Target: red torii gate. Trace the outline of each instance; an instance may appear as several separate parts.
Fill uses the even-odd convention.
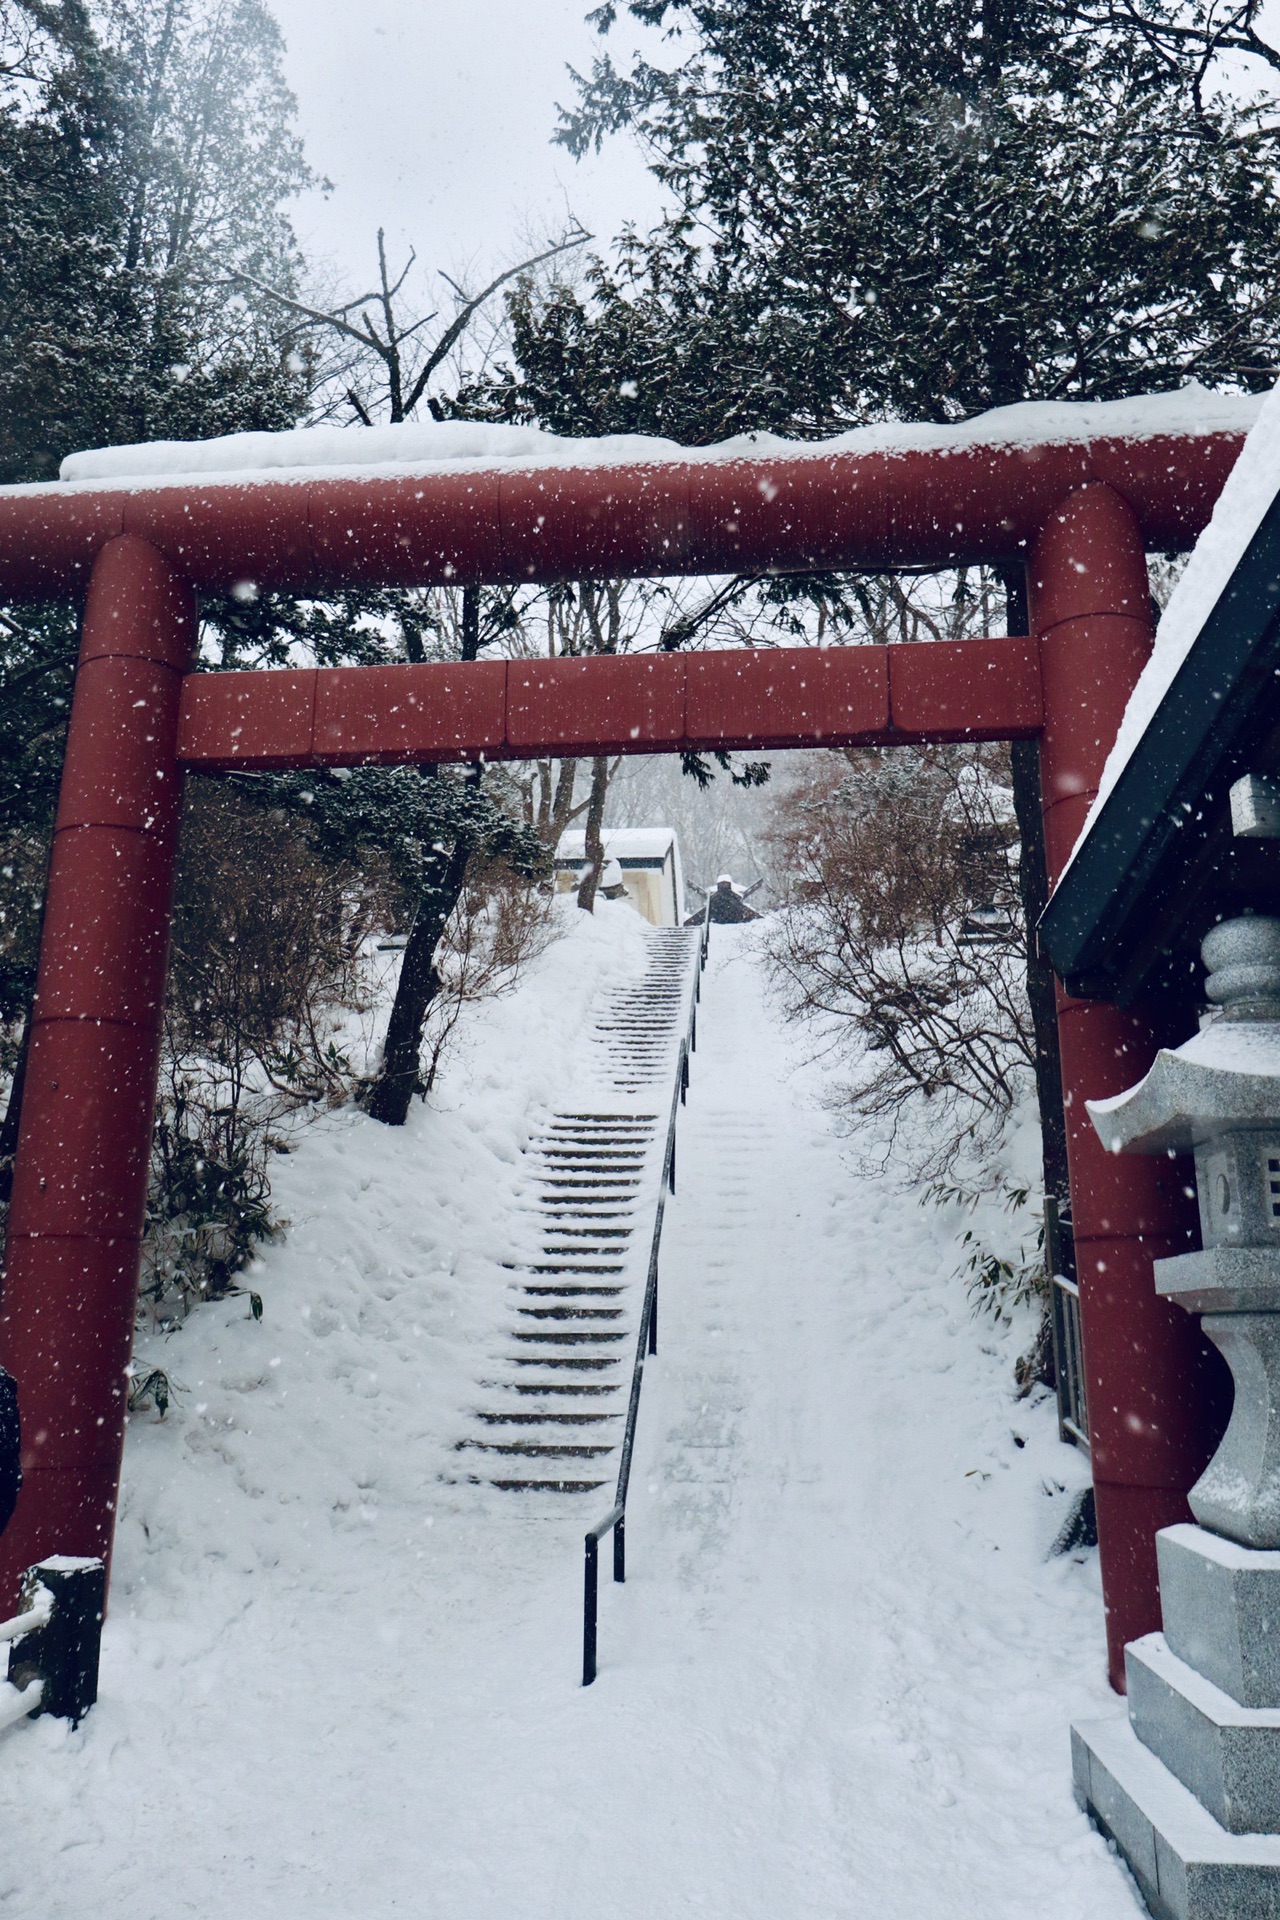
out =
[[[1039,737],[1050,880],[1067,861],[1152,636],[1145,551],[1188,547],[1205,524],[1243,436],[1187,432],[1022,446],[974,445],[942,432],[931,449],[441,473],[17,488],[0,491],[0,602],[85,594],[84,624],[50,874],[0,1314],[0,1358],[20,1383],[25,1488],[0,1552],[0,1611],[24,1567],[49,1553],[110,1554],[120,1465],[183,771],[680,749],[761,748]],[[343,584],[424,585],[752,571],[922,568],[1026,560],[1032,636],[951,644],[199,675],[193,672],[197,591],[253,585],[316,594]],[[1084,1114],[1083,1100],[1123,1090],[1150,1065],[1157,1036],[1147,1015],[1058,996],[1103,1579],[1113,1680],[1122,1680],[1122,1644],[1159,1623],[1153,1533],[1186,1515],[1185,1494],[1210,1454],[1194,1324],[1153,1292],[1151,1258],[1184,1246],[1195,1220],[1176,1164],[1106,1156]]]

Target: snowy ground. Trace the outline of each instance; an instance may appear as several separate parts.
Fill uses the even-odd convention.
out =
[[[1044,1487],[1078,1479],[1078,1461],[1057,1445],[1050,1404],[1015,1405],[1009,1392],[1015,1336],[974,1324],[956,1280],[954,1227],[883,1180],[857,1179],[822,1107],[822,1070],[802,1064],[767,1008],[750,930],[716,929],[662,1268],[662,1352],[648,1373],[629,1523],[629,1584],[603,1590],[600,1681],[578,1687],[582,1529],[602,1502],[536,1496],[534,1505],[446,1478],[511,1276],[500,1265],[521,1225],[521,1150],[566,1088],[591,992],[639,965],[639,923],[616,907],[550,949],[517,995],[486,1010],[449,1072],[441,1103],[396,1137],[350,1114],[322,1121],[278,1171],[277,1194],[294,1227],[260,1262],[261,1325],[238,1302],[203,1310],[158,1354],[186,1389],[165,1421],[134,1421],[99,1705],[77,1733],[43,1720],[0,1736],[0,1909],[25,1920],[423,1916],[423,1920],[863,1920],[1133,1920],[1132,1888],[1070,1799],[1068,1718],[1118,1708],[1105,1686],[1100,1602],[1092,1557],[1043,1560],[1063,1502]]]

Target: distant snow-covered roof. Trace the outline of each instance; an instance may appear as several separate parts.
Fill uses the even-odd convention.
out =
[[[602,838],[606,858],[619,860],[638,859],[665,860],[676,842],[675,829],[668,827],[603,829]],[[562,836],[557,849],[557,859],[564,863],[579,864],[585,860],[585,834],[583,830],[568,830]]]
[[[1071,858],[1078,854],[1211,613],[1222,596],[1280,489],[1280,383],[1256,405],[1256,416],[1242,450],[1158,624],[1153,650],[1128,702],[1118,734],[1104,767],[1099,789]]]
[[[160,441],[73,453],[62,462],[60,476],[65,482],[170,482],[185,475],[257,478],[372,470],[658,464],[676,461],[712,462],[745,457],[828,457],[833,454],[903,453],[928,450],[958,451],[977,446],[1039,445],[1110,438],[1148,438],[1165,434],[1247,431],[1260,405],[1256,397],[1214,394],[1192,383],[1174,392],[1106,402],[1030,402],[998,408],[956,425],[881,424],[855,429],[826,440],[797,442],[766,433],[745,434],[707,448],[691,449],[657,436],[617,435],[581,439],[559,436],[531,427],[458,422],[416,422],[390,426],[314,427],[275,432],[239,433],[202,441]]]

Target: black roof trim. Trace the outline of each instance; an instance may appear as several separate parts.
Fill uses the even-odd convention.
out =
[[[1040,945],[1071,992],[1090,997],[1116,997],[1129,975],[1129,952],[1138,946],[1154,901],[1177,883],[1177,871],[1209,832],[1206,793],[1221,799],[1226,783],[1245,770],[1248,754],[1275,724],[1275,709],[1261,715],[1257,697],[1280,670],[1280,500],[1272,504],[1216,602],[1083,843],[1048,904],[1039,924]]]

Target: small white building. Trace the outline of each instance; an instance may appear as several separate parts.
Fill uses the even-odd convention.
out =
[[[628,898],[642,916],[655,926],[681,926],[685,911],[684,882],[678,842],[674,829],[667,827],[604,829],[602,836],[606,863],[617,861]],[[585,868],[585,831],[576,829],[563,834],[556,855],[556,885],[558,893],[577,888]]]

